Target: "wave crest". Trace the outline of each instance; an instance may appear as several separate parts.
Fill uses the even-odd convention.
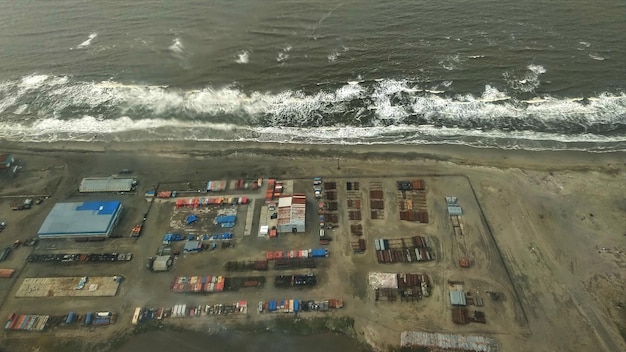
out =
[[[479,95],[433,91],[417,82],[406,80],[381,80],[350,82],[334,88],[308,93],[299,90],[274,93],[253,91],[249,92],[233,87],[186,90],[157,86],[123,84],[116,82],[92,82],[76,81],[64,76],[32,75],[17,80],[0,83],[0,137],[7,139],[76,139],[77,135],[134,133],[147,137],[207,139],[217,130],[222,131],[209,138],[233,139],[286,138],[286,131],[292,134],[289,139],[318,141],[328,137],[330,142],[371,143],[383,140],[387,143],[413,143],[418,141],[451,140],[453,136],[479,144],[493,138],[530,139],[534,137],[556,141],[607,143],[624,142],[626,135],[626,95],[604,93],[595,97],[566,99],[544,96],[523,100],[516,99],[507,92],[488,84]],[[527,74],[541,75],[546,69],[528,66]]]

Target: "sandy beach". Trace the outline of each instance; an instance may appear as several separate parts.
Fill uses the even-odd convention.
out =
[[[463,274],[452,268],[446,249],[449,233],[437,232],[447,228],[437,222],[428,231],[441,240],[441,261],[425,267],[440,287],[455,276],[468,275],[466,280],[485,290],[489,285],[498,286],[507,298],[500,307],[487,308],[500,324],[456,326],[451,323],[445,295],[435,295],[427,308],[404,311],[400,308],[383,309],[360,291],[362,282],[355,284],[349,277],[361,278],[373,267],[369,260],[341,255],[337,260],[355,270],[328,275],[328,281],[338,283],[331,291],[352,300],[339,315],[354,318],[354,337],[380,351],[399,345],[400,332],[408,330],[486,335],[495,339],[503,351],[569,351],[582,350],[613,351],[626,350],[626,253],[626,155],[622,153],[593,153],[481,149],[446,145],[395,146],[391,145],[310,145],[255,143],[165,142],[159,143],[25,143],[3,142],[2,151],[14,154],[23,168],[16,176],[0,175],[0,218],[7,219],[10,225],[0,236],[0,245],[5,248],[26,233],[35,234],[53,203],[76,195],[76,187],[81,178],[94,175],[104,176],[129,167],[141,181],[142,191],[160,183],[202,185],[208,178],[268,178],[306,180],[316,176],[340,181],[352,179],[389,179],[389,185],[401,178],[424,178],[435,196],[432,205],[437,210],[448,189],[464,195],[470,213],[483,214],[467,228],[483,236],[472,255],[485,261]],[[135,290],[150,284],[138,280],[123,284],[118,297],[102,298],[104,304],[121,313],[117,323],[95,333],[87,330],[54,330],[39,336],[2,331],[0,337],[12,351],[54,351],[66,340],[84,339],[77,349],[88,350],[97,344],[100,350],[107,350],[110,337],[128,334],[132,329],[128,313],[136,306],[170,298],[164,294],[143,295]],[[13,297],[20,279],[41,270],[24,261],[31,249],[22,246],[3,267],[18,268],[18,276],[0,282],[1,314],[27,310],[35,312],[50,308],[47,301]],[[8,210],[12,195],[49,194],[51,198],[28,213]],[[185,327],[203,332],[210,330],[216,323],[195,323]],[[140,278],[144,269],[141,258],[134,263],[133,275]],[[130,209],[132,216],[142,213],[141,207]],[[157,231],[160,219],[147,223]],[[87,308],[90,303],[79,301],[76,305]],[[377,270],[414,270],[384,267]],[[474,193],[476,205],[468,199]],[[70,307],[63,302],[58,309]],[[252,315],[252,320],[265,320]],[[161,284],[169,279],[158,279]]]

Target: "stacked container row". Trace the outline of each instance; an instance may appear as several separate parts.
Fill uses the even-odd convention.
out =
[[[176,277],[173,282],[172,289],[175,292],[220,292],[224,290],[225,282],[225,277],[221,276],[193,276],[189,277]]]
[[[266,251],[266,259],[271,260],[291,258],[313,258],[328,257],[329,253],[327,249],[321,248],[317,249],[300,250],[284,251],[280,250],[276,251]]]
[[[49,317],[48,315],[20,315],[13,313],[11,313],[8,318],[7,322],[5,325],[5,330],[14,330],[37,331],[42,331],[45,327]]]

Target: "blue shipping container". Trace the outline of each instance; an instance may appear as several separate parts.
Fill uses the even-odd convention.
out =
[[[88,313],[87,314],[85,320],[85,325],[88,325],[92,323],[93,319],[94,313],[90,313],[92,312]]]
[[[98,318],[93,321],[93,325],[106,325],[110,323],[110,319],[108,318]]]
[[[326,257],[327,255],[327,250],[325,249],[313,249],[311,253],[311,256],[314,257]]]
[[[220,215],[216,217],[216,222],[219,224],[228,223],[232,223],[236,222],[236,215]]]
[[[70,312],[68,315],[67,319],[66,320],[66,324],[69,324],[73,322],[75,315],[75,313],[74,312]]]
[[[299,302],[296,298],[294,301],[293,307],[293,311],[295,312],[298,312],[299,308]]]

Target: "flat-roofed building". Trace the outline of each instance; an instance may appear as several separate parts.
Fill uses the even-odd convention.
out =
[[[79,187],[79,192],[84,193],[111,192],[129,192],[135,189],[136,184],[136,180],[133,178],[120,178],[113,176],[108,177],[102,177],[84,178],[81,183]]]
[[[89,239],[103,239],[109,237],[118,221],[123,208],[121,201],[86,201],[84,202],[68,202],[55,204],[38,231],[38,235],[40,239],[56,238]]]
[[[294,194],[292,195],[286,195],[279,198],[277,212],[278,213],[277,220],[277,230],[281,233],[294,233],[305,232],[306,206],[306,196],[303,194]]]

